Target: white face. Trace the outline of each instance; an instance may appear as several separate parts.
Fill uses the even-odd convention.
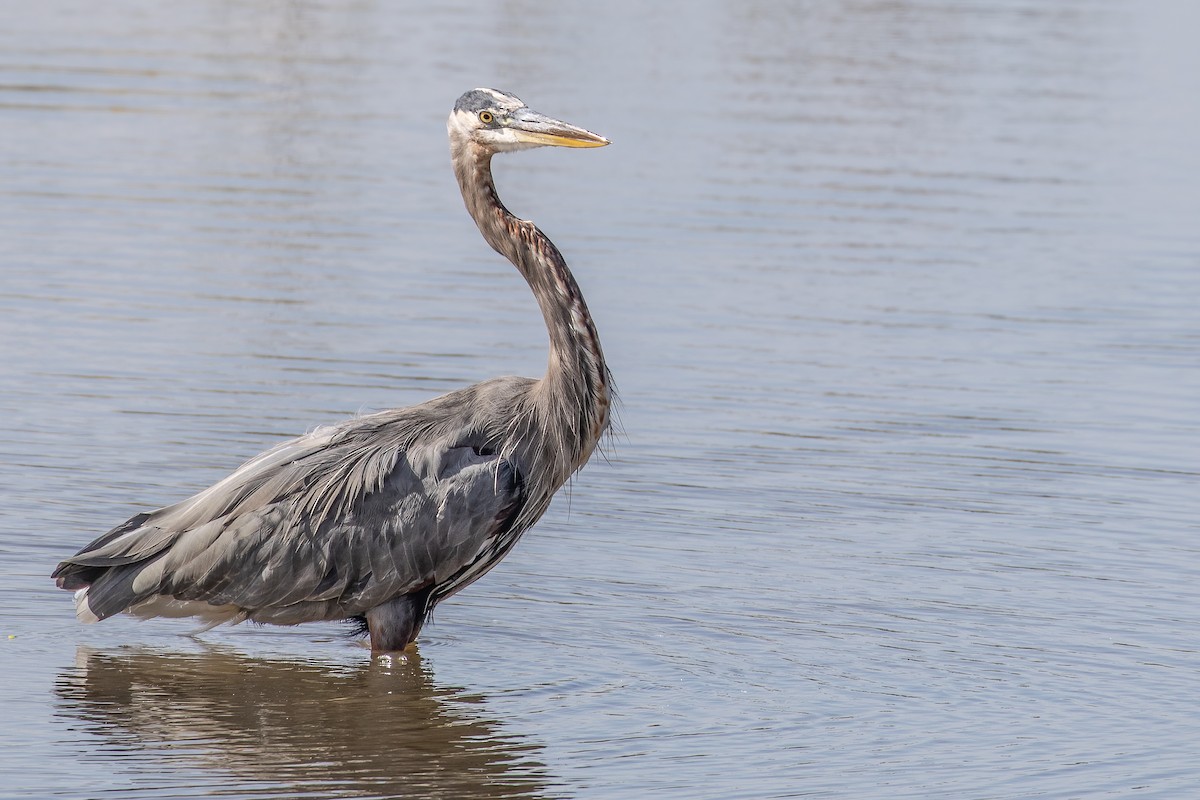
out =
[[[481,145],[495,152],[509,152],[541,146],[535,143],[519,140],[517,131],[502,124],[491,127],[480,118],[480,113],[491,113],[493,120],[498,119],[498,112],[492,110],[476,113],[457,110],[450,115],[448,127],[452,137],[456,134],[464,139]]]
[[[516,131],[507,126],[515,112],[528,107],[518,98],[492,89],[478,88],[473,93],[485,96],[488,102],[482,107],[477,103],[470,109],[457,109],[451,113],[447,126],[452,137],[456,134],[464,140],[476,143],[496,152],[507,152],[537,147],[535,143],[520,140]]]
[[[519,98],[489,89],[476,89],[460,97],[448,120],[447,126],[454,148],[471,144],[489,152],[508,152],[541,146],[596,147],[607,144],[608,140],[586,130],[532,111]]]

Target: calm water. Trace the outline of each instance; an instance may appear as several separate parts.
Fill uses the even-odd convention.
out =
[[[0,797],[1034,798],[1185,797],[1200,793],[1200,402],[1200,6],[1165,2],[709,2],[682,4],[453,3],[418,11],[387,3],[124,3],[5,3],[0,41],[0,488]],[[588,295],[623,395],[622,432],[496,571],[440,609],[411,658],[376,662],[338,626],[218,629],[193,640],[186,623],[114,621],[84,628],[47,576],[58,559],[131,514],[185,497],[279,439],[358,412],[407,404],[494,374],[541,374],[546,336],[527,288],[477,237],[449,173],[443,121],[456,96],[475,85],[495,85],[615,140],[604,151],[533,151],[497,163],[501,195],[560,243]]]

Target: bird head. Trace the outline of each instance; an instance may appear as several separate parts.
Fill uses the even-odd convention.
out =
[[[515,96],[492,89],[478,88],[463,94],[456,103],[447,124],[452,141],[475,146],[490,153],[507,152],[541,146],[598,147],[609,144],[609,140],[584,129],[533,111]]]

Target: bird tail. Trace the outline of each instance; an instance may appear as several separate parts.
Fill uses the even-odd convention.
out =
[[[178,537],[178,533],[149,524],[153,514],[139,514],[95,540],[70,558],[60,563],[52,574],[60,588],[75,591],[76,615],[81,622],[93,623],[125,610],[158,587],[135,586],[136,579],[148,567],[164,555],[167,548]]]

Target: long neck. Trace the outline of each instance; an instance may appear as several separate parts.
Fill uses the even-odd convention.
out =
[[[554,244],[531,222],[517,218],[507,210],[498,197],[491,172],[491,154],[472,145],[456,142],[452,152],[455,171],[467,208],[487,243],[515,265],[530,287],[544,316],[550,340],[547,374],[534,390],[534,407],[552,423],[563,427],[562,434],[571,439],[570,473],[585,462],[608,425],[610,378],[594,323],[577,282]]]

